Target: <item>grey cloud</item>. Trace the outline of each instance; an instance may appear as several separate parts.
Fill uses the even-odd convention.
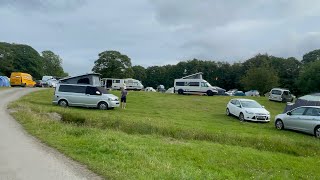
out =
[[[25,11],[29,11],[46,12],[46,13],[51,12],[60,12],[72,10],[77,8],[85,4],[87,0],[1,0],[0,2],[0,6],[4,7],[17,9],[19,12],[24,13]]]

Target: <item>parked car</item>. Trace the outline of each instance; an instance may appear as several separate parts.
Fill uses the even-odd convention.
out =
[[[157,91],[160,92],[164,93],[165,91],[166,93],[166,90],[164,86],[165,85],[158,85],[157,87]]]
[[[301,106],[285,113],[277,115],[275,118],[275,127],[280,130],[285,129],[289,129],[304,132],[309,134],[313,134],[315,137],[320,138],[320,106]]]
[[[251,90],[244,93],[246,94],[244,95],[249,96],[260,96],[259,91],[255,90]]]
[[[226,113],[228,116],[233,115],[239,118],[241,122],[242,121],[248,120],[250,121],[254,121],[269,122],[270,120],[270,112],[265,109],[264,106],[262,106],[257,102],[255,100],[245,99],[231,99],[227,105],[226,112]]]
[[[225,93],[228,94],[226,95],[233,96],[236,91],[238,91],[238,89],[231,89]]]
[[[33,86],[36,87],[44,87],[44,85],[42,81],[43,80],[36,80],[35,83],[37,83]]]
[[[289,90],[280,88],[274,88],[270,91],[269,96],[269,100],[271,101],[288,102],[292,102],[294,98],[294,97]]]
[[[54,79],[50,79],[46,81],[46,82],[48,86],[48,87],[52,87],[55,88],[59,82],[58,80]]]
[[[242,91],[238,91],[234,92],[233,96],[245,96],[245,93]]]
[[[102,87],[99,87],[87,85],[71,84],[58,84],[55,90],[52,103],[63,107],[72,106],[76,106],[89,107],[98,108],[102,110],[108,109],[112,109],[115,107],[119,107],[120,103],[118,97],[112,94],[111,94]]]

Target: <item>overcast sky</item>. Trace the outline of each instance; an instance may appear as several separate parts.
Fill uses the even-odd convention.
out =
[[[0,0],[0,41],[27,44],[33,47],[39,52],[46,50],[52,50],[62,58],[64,69],[72,75],[90,72],[99,53],[106,50],[116,50],[130,57],[133,65],[149,66],[154,65],[174,64],[182,60],[195,58],[233,62],[242,61],[258,53],[266,53],[277,56],[288,57],[292,56],[301,59],[303,54],[311,50],[320,49],[320,0],[314,0]]]

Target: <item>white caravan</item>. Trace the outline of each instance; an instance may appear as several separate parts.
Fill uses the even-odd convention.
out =
[[[217,89],[209,84],[206,80],[202,79],[202,72],[194,74],[182,78],[180,79],[175,79],[174,84],[174,93],[183,94],[205,94],[209,96],[213,96],[213,95],[218,93]]]
[[[103,78],[101,81],[102,86],[108,89],[111,89],[120,90],[121,87],[123,87],[127,89],[128,90],[142,90],[144,87],[140,81],[135,79],[129,78],[125,79],[107,78]]]

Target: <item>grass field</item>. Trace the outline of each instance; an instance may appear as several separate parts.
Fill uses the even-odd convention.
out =
[[[127,110],[117,108],[113,110],[104,111],[82,108],[62,108],[51,104],[53,90],[45,90],[30,94],[11,104],[10,108],[18,110],[13,114],[25,129],[45,143],[55,148],[74,159],[86,165],[90,169],[106,178],[117,179],[243,179],[251,178],[266,179],[317,179],[320,174],[318,167],[320,163],[320,141],[309,135],[288,131],[279,131],[274,128],[273,117],[284,109],[284,104],[268,101],[266,97],[254,98],[267,108],[272,114],[272,121],[268,123],[239,122],[237,118],[225,116],[225,108],[230,97],[182,96],[171,94],[148,93],[142,92],[129,92]],[[62,117],[62,122],[52,120],[52,112],[59,113]],[[120,95],[115,90],[114,95]]]

